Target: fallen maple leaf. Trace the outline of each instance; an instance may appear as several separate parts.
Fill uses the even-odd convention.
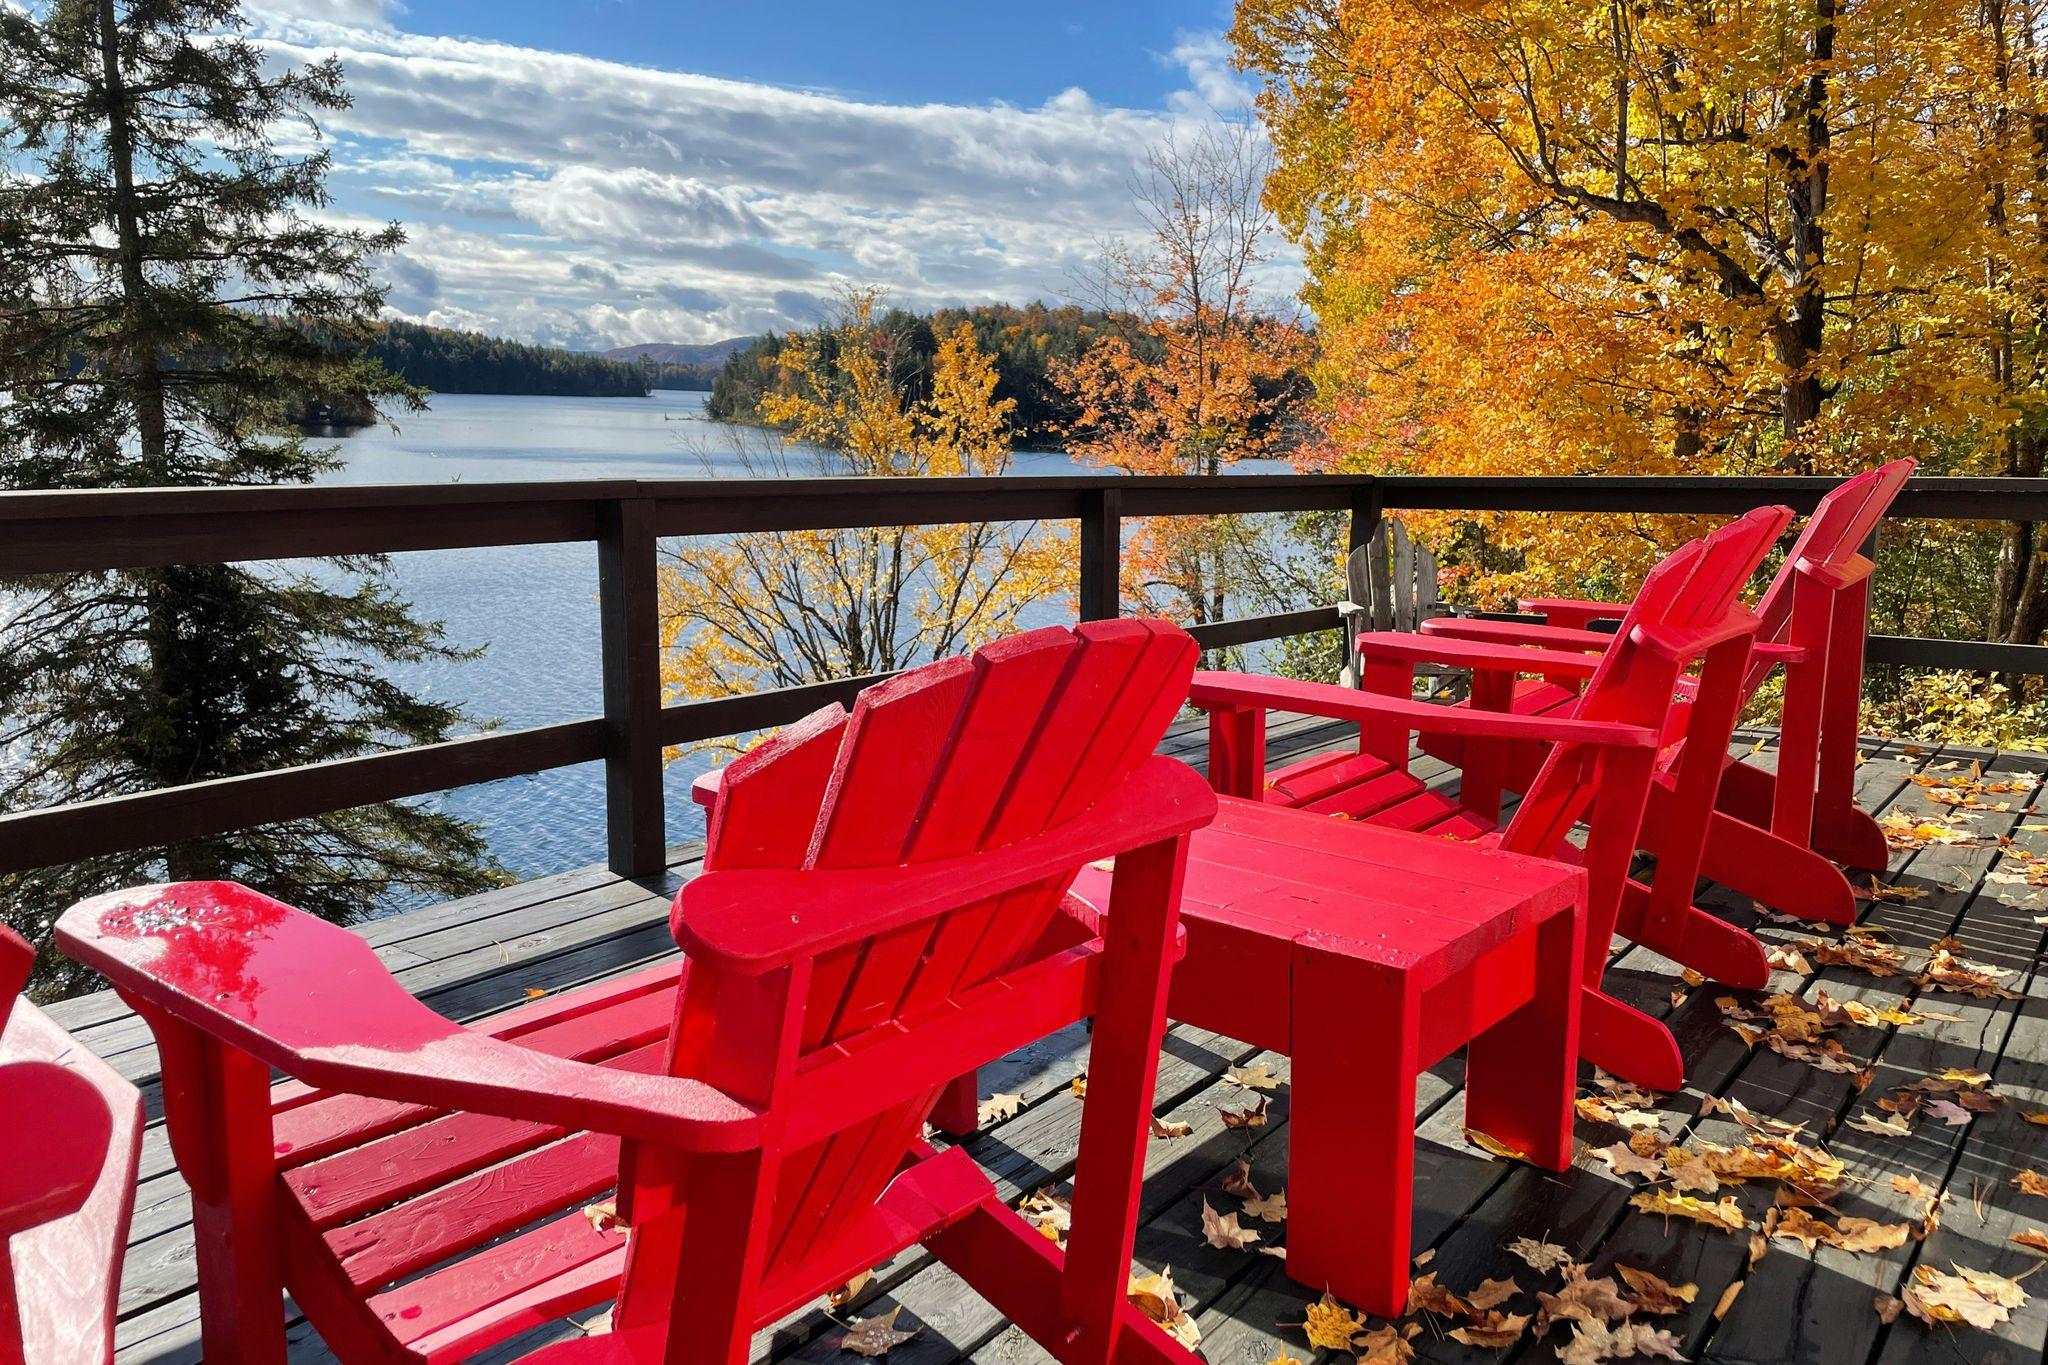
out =
[[[1647,1271],[1617,1263],[1615,1270],[1631,1291],[1630,1296],[1638,1310],[1654,1315],[1675,1315],[1695,1300],[1698,1290],[1697,1284],[1674,1285]]]
[[[1603,1322],[1626,1317],[1635,1311],[1636,1304],[1620,1294],[1616,1281],[1610,1277],[1590,1278],[1582,1265],[1567,1269],[1564,1283],[1556,1294],[1539,1292],[1538,1297],[1546,1323],[1563,1320],[1587,1322]]]
[[[1288,1216],[1286,1194],[1284,1190],[1270,1196],[1255,1197],[1246,1201],[1242,1210],[1244,1214],[1271,1223],[1284,1222]]]
[[[856,1297],[872,1278],[873,1271],[867,1269],[827,1295],[827,1304],[829,1308],[840,1308]]]
[[[1411,1323],[1404,1326],[1388,1325],[1365,1334],[1357,1340],[1358,1365],[1405,1365],[1416,1357],[1411,1341],[1421,1330],[1420,1324]]]
[[[601,1233],[613,1230],[621,1226],[615,1200],[608,1200],[584,1207],[582,1212],[595,1230]]]
[[[1567,1249],[1559,1245],[1520,1236],[1508,1245],[1508,1251],[1540,1273],[1572,1264],[1572,1256]]]
[[[1071,1227],[1071,1212],[1070,1201],[1042,1188],[1025,1198],[1019,1205],[1020,1215],[1035,1226],[1042,1236],[1062,1246]]]
[[[2012,1235],[2009,1240],[2018,1245],[2048,1256],[2048,1232],[2033,1228],[2027,1228]]]
[[[1021,1095],[998,1092],[977,1104],[977,1126],[985,1125],[993,1121],[1000,1121],[1014,1116],[1021,1111],[1023,1100]]]
[[[841,1349],[869,1357],[883,1356],[894,1347],[912,1338],[921,1328],[904,1331],[896,1329],[894,1325],[901,1311],[901,1305],[892,1308],[886,1315],[870,1318],[856,1318],[849,1321],[840,1342]]]
[[[1189,1136],[1192,1132],[1192,1125],[1185,1122],[1169,1120],[1155,1116],[1151,1122],[1151,1133],[1154,1138],[1175,1139]]]
[[[1410,1314],[1420,1311],[1428,1311],[1444,1317],[1463,1317],[1472,1314],[1472,1305],[1437,1282],[1435,1272],[1430,1272],[1415,1278],[1410,1284],[1406,1311]]]
[[[1167,1267],[1157,1274],[1130,1277],[1127,1284],[1127,1299],[1191,1352],[1199,1345],[1200,1333],[1195,1321],[1180,1304],[1177,1291],[1171,1279],[1171,1268]]]
[[[1671,1217],[1682,1217],[1731,1232],[1740,1231],[1747,1227],[1747,1220],[1733,1196],[1726,1196],[1717,1202],[1709,1202],[1692,1196],[1657,1190],[1645,1190],[1630,1198],[1630,1205],[1650,1213]]]
[[[1501,1350],[1514,1344],[1524,1333],[1530,1320],[1530,1314],[1509,1315],[1496,1312],[1486,1312],[1478,1315],[1468,1324],[1451,1330],[1446,1334],[1452,1339],[1467,1345],[1486,1350]]]
[[[1497,1308],[1522,1290],[1512,1279],[1488,1278],[1464,1297],[1473,1310],[1481,1312]]]
[[[1242,1088],[1269,1091],[1277,1089],[1280,1079],[1271,1075],[1269,1063],[1259,1062],[1249,1066],[1234,1066],[1228,1069],[1222,1078],[1225,1083]]]
[[[1479,1130],[1468,1128],[1463,1131],[1466,1140],[1495,1157],[1521,1161],[1527,1161],[1527,1154],[1502,1142]]]
[[[2048,1176],[2036,1170],[2029,1169],[2016,1173],[2011,1183],[2024,1193],[2048,1198]]]
[[[1326,1291],[1320,1300],[1307,1306],[1302,1323],[1280,1325],[1303,1327],[1308,1343],[1320,1350],[1348,1350],[1367,1325]]]
[[[1905,1310],[1929,1324],[1961,1322],[1984,1330],[2009,1320],[2011,1308],[2025,1304],[2027,1297],[2013,1280],[1959,1266],[1953,1275],[1924,1264],[1917,1266],[1900,1295]]]
[[[1205,1239],[1210,1246],[1220,1249],[1244,1250],[1252,1243],[1261,1240],[1260,1232],[1240,1227],[1237,1213],[1219,1214],[1204,1197],[1201,1208],[1202,1229]]]
[[[1268,1123],[1267,1100],[1262,1096],[1255,1105],[1242,1110],[1219,1109],[1218,1114],[1220,1119],[1227,1128],[1242,1129],[1264,1127]]]
[[[1256,1200],[1261,1196],[1251,1177],[1251,1166],[1248,1160],[1240,1158],[1219,1183],[1219,1187],[1224,1193],[1245,1199]]]
[[[1562,1365],[1601,1365],[1605,1361],[1633,1356],[1649,1356],[1677,1361],[1686,1360],[1679,1352],[1680,1340],[1675,1335],[1646,1323],[1640,1324],[1624,1322],[1610,1326],[1603,1323],[1581,1322],[1574,1325],[1571,1342],[1558,1354]]]
[[[1616,1143],[1607,1147],[1590,1150],[1589,1155],[1607,1163],[1616,1175],[1641,1175],[1654,1179],[1662,1178],[1665,1169],[1663,1160],[1656,1156],[1642,1156],[1626,1143]]]
[[[1894,1115],[1888,1118],[1882,1118],[1873,1113],[1867,1112],[1849,1121],[1848,1127],[1855,1130],[1886,1136],[1909,1136],[1912,1131],[1911,1124],[1904,1115]]]

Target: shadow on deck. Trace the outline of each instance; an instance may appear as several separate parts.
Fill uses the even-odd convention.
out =
[[[1689,1086],[1660,1107],[1667,1137],[1740,1145],[1743,1130],[1725,1111],[1702,1114],[1708,1095],[1798,1124],[1847,1163],[1852,1180],[1838,1212],[1916,1226],[1927,1197],[1898,1176],[1946,1193],[1937,1229],[1900,1247],[1868,1255],[1713,1230],[1629,1208],[1639,1180],[1615,1176],[1591,1152],[1627,1136],[1621,1128],[1580,1119],[1578,1164],[1562,1175],[1490,1158],[1462,1139],[1461,1061],[1453,1057],[1425,1079],[1418,1095],[1416,1241],[1443,1285],[1465,1292],[1487,1277],[1514,1278],[1528,1291],[1506,1307],[1522,1313],[1557,1277],[1533,1272],[1505,1250],[1519,1236],[1556,1242],[1603,1275],[1619,1262],[1699,1289],[1693,1303],[1656,1324],[1676,1332],[1692,1360],[1897,1365],[1941,1358],[2039,1365],[2048,1333],[2048,1279],[1994,1331],[1934,1331],[1906,1318],[1887,1326],[1872,1304],[1921,1264],[2021,1275],[2043,1262],[2008,1239],[2021,1229],[2048,1227],[2048,1200],[2014,1188],[2015,1171],[2048,1167],[2048,1130],[2025,1119],[2048,1108],[2048,984],[2040,975],[2047,908],[2040,893],[2009,874],[2007,847],[2048,856],[2048,796],[2028,789],[1992,798],[2011,809],[1973,813],[1968,822],[1991,840],[1897,852],[1886,876],[1900,898],[1866,902],[1864,921],[1917,961],[1944,938],[1961,956],[2005,970],[2013,999],[1926,993],[1927,1023],[1845,1030],[1843,1041],[1870,1068],[1868,1084],[1745,1044],[1721,1022],[1714,985],[1684,990],[1675,965],[1640,948],[1620,952],[1607,975],[1610,991],[1669,1020],[1688,1062]],[[1220,1365],[1262,1365],[1284,1355],[1316,1359],[1298,1327],[1311,1294],[1288,1280],[1276,1258],[1208,1246],[1201,1232],[1201,1204],[1237,1208],[1217,1184],[1242,1159],[1262,1192],[1286,1188],[1287,1059],[1178,1025],[1167,1037],[1155,1109],[1191,1131],[1151,1145],[1137,1258],[1154,1269],[1169,1265],[1202,1330],[1204,1356]],[[626,882],[598,868],[562,874],[370,924],[362,931],[409,989],[452,1018],[473,1019],[666,956],[668,898],[695,867],[699,849],[681,846],[659,882]],[[119,1360],[168,1364],[199,1359],[189,1206],[160,1124],[149,1129],[122,1296]],[[970,1139],[972,1152],[1013,1200],[1071,1176],[1082,1106],[1068,1083],[1085,1064],[1086,1034],[1075,1028],[984,1068],[981,1091],[1020,1095],[1022,1110]],[[923,1330],[889,1354],[890,1365],[1015,1364],[1047,1358],[944,1268],[915,1250],[878,1269],[847,1314],[904,1311],[896,1326]],[[1979,763],[1990,777],[2043,772],[2041,756],[1918,749],[1868,740],[1858,783],[1866,809],[1921,815],[1938,810],[1913,775]],[[1877,1136],[1846,1125],[1892,1088],[1949,1068],[1984,1070],[2008,1102],[1962,1126],[1922,1117],[1909,1137]],[[107,993],[64,1003],[50,1012],[145,1090],[154,1119],[156,1064],[147,1029]],[[1778,970],[1772,989],[1882,1007],[1917,991],[1909,978],[1822,965],[1810,975]],[[833,1320],[813,1308],[756,1339],[756,1361],[846,1362]],[[1426,1315],[1415,1356],[1428,1361],[1551,1361],[1570,1338],[1561,1329],[1496,1352],[1459,1344]],[[1263,1059],[1281,1079],[1265,1128],[1226,1128],[1218,1111],[1245,1107],[1249,1094],[1224,1080],[1226,1069]],[[1346,743],[1344,726],[1276,717],[1268,741],[1276,763]],[[1702,899],[1775,945],[1813,936],[1800,925],[1757,923],[1752,907],[1713,890]],[[332,1360],[315,1333],[293,1314],[293,1362]],[[1201,762],[1205,732],[1187,724],[1170,733],[1163,751]],[[1773,1186],[1734,1187],[1754,1232],[1770,1204]],[[500,1361],[578,1328],[564,1324],[482,1356]],[[1246,1222],[1284,1244],[1284,1226]]]

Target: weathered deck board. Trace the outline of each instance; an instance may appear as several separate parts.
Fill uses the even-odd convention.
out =
[[[1930,891],[1922,900],[1869,902],[1865,918],[1914,948],[1954,935],[1968,957],[2013,969],[2014,1000],[1926,997],[1964,1022],[1856,1032],[1846,1040],[1877,1076],[1860,1098],[1847,1078],[1744,1046],[1721,1022],[1710,983],[1674,1007],[1675,965],[1625,944],[1610,966],[1610,989],[1671,1021],[1689,1063],[1689,1090],[1666,1101],[1666,1132],[1729,1141],[1733,1123],[1699,1115],[1702,1094],[1737,1098],[1757,1112],[1802,1120],[1858,1173],[1881,1177],[1843,1202],[1842,1212],[1897,1219],[1909,1211],[1882,1178],[1905,1172],[1953,1192],[1942,1227],[1926,1242],[1867,1257],[1776,1242],[1752,1269],[1747,1238],[1663,1224],[1626,1206],[1632,1187],[1586,1153],[1621,1134],[1582,1122],[1580,1161],[1561,1175],[1490,1159],[1462,1141],[1462,1064],[1454,1057],[1425,1079],[1418,1093],[1417,1246],[1432,1248],[1432,1268],[1456,1289],[1510,1272],[1533,1290],[1539,1279],[1502,1250],[1518,1235],[1556,1240],[1603,1271],[1620,1261],[1701,1286],[1691,1312],[1667,1321],[1698,1361],[1919,1365],[1939,1354],[2039,1365],[2048,1328],[2048,1284],[1998,1332],[1950,1337],[1906,1320],[1885,1328],[1870,1305],[1873,1292],[1894,1292],[1915,1264],[1959,1263],[2016,1274],[2031,1260],[2006,1240],[2019,1228],[2048,1226],[2048,1202],[2011,1187],[2015,1169],[2048,1166],[2048,1133],[2020,1116],[2048,1105],[2048,985],[2039,978],[2044,912],[2030,888],[1985,880],[1999,849],[1936,847],[1895,856],[1889,879]],[[1276,1258],[1209,1248],[1199,1232],[1204,1197],[1226,1212],[1237,1204],[1213,1189],[1241,1156],[1262,1191],[1285,1189],[1287,1089],[1275,1094],[1267,1127],[1226,1129],[1217,1113],[1248,1098],[1221,1078],[1225,1068],[1261,1054],[1218,1035],[1176,1026],[1169,1034],[1156,1097],[1160,1112],[1193,1127],[1188,1137],[1153,1142],[1136,1259],[1154,1270],[1169,1265],[1204,1333],[1204,1355],[1218,1363],[1264,1365],[1280,1352],[1315,1359],[1294,1323],[1313,1294],[1287,1279]],[[446,1014],[473,1019],[524,1002],[527,990],[575,987],[667,954],[666,902],[695,866],[696,847],[681,846],[663,878],[642,884],[587,868],[378,922],[361,930],[406,985]],[[120,1360],[170,1363],[198,1359],[188,1203],[159,1128],[150,1131],[123,1289]],[[969,1140],[973,1152],[1009,1196],[1070,1178],[1082,1107],[1067,1085],[1086,1060],[1086,1031],[1075,1028],[985,1068],[982,1089],[1022,1095],[1022,1112]],[[941,1266],[914,1249],[879,1270],[849,1313],[904,1308],[898,1325],[925,1329],[890,1356],[895,1365],[1036,1365],[1047,1357]],[[1874,1138],[1840,1127],[1887,1087],[1950,1066],[1981,1066],[2013,1103],[1960,1129],[1921,1123],[1912,1139]],[[154,1094],[155,1057],[146,1031],[108,995],[60,1005],[66,1023]],[[1858,798],[1871,810],[1924,808],[1911,772],[1957,758],[1868,742]],[[844,1358],[831,1319],[808,1309],[756,1340],[754,1360],[833,1365]],[[1913,990],[1909,982],[1824,966],[1807,978],[1780,971],[1772,988],[1883,1004]],[[1551,1360],[1567,1338],[1525,1339],[1504,1353],[1475,1351],[1443,1337],[1440,1324],[1414,1342],[1425,1360]],[[1276,716],[1269,737],[1276,762],[1347,743],[1344,726]],[[2037,852],[2048,848],[2029,797],[1982,821]],[[1200,724],[1180,725],[1161,748],[1200,763],[1206,740]],[[290,1330],[294,1363],[333,1359],[296,1314]],[[484,1356],[496,1362],[579,1329],[563,1323]],[[1754,923],[1752,908],[1710,887],[1702,896],[1732,920]],[[2042,770],[2040,757],[1979,754],[1988,770]],[[1724,1288],[1744,1284],[1725,1319],[1712,1314]],[[1788,942],[1806,931],[1766,923],[1765,937]],[[1771,1192],[1741,1192],[1755,1222]],[[1285,1227],[1250,1223],[1270,1242],[1285,1242]],[[1435,764],[1418,770],[1445,782],[1456,777]],[[1287,1059],[1263,1056],[1283,1078]]]

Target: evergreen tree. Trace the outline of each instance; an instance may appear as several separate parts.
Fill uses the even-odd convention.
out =
[[[371,265],[402,240],[399,230],[341,231],[308,215],[324,203],[328,154],[279,151],[274,131],[347,105],[337,62],[278,70],[245,38],[235,0],[52,0],[30,12],[0,5],[0,393],[0,486],[29,489],[306,483],[338,464],[332,449],[306,445],[285,419],[308,400],[420,402],[365,352],[369,322],[383,302]],[[437,626],[414,620],[375,557],[297,565],[223,565],[58,576],[0,584],[0,809],[15,810],[164,787],[442,739],[463,719],[456,707],[412,695],[386,678],[383,663],[454,655]],[[340,921],[364,914],[394,887],[463,894],[499,880],[475,827],[419,805],[391,803],[0,878],[0,913],[34,936],[70,901],[118,885],[160,879],[232,877]],[[43,989],[76,987],[79,973],[46,960]]]

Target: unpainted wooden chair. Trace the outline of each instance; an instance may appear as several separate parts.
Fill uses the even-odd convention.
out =
[[[1650,572],[1610,647],[1601,656],[1387,632],[1362,635],[1366,691],[1239,674],[1198,673],[1190,699],[1210,715],[1210,777],[1219,792],[1377,825],[1490,843],[1506,850],[1583,865],[1589,887],[1580,1038],[1582,1055],[1617,1075],[1657,1089],[1677,1089],[1683,1082],[1683,1061],[1665,1025],[1601,990],[1613,930],[1645,932],[1644,923],[1622,921],[1630,869],[1659,755],[1685,736],[1679,725],[1719,733],[1724,752],[1757,619],[1737,602],[1738,594],[1792,516],[1788,508],[1764,508],[1674,552]],[[1739,932],[1691,906],[1703,830],[1720,776],[1714,748],[1702,743],[1680,770],[1667,857],[1657,866],[1653,932],[1667,939],[1732,937]],[[1266,774],[1263,723],[1269,709],[1357,721],[1358,752],[1319,755]],[[1409,770],[1410,735],[1460,735],[1465,761],[1455,794],[1427,784]],[[1452,707],[1411,700],[1413,669],[1419,661],[1472,669],[1474,691],[1468,705]],[[1515,680],[1525,674],[1579,685],[1569,706],[1535,716],[1510,709]],[[1502,820],[1507,745],[1539,745],[1543,763],[1511,818]],[[1689,666],[1699,668],[1699,695],[1688,711],[1674,705],[1673,694]],[[1568,838],[1581,823],[1588,832],[1582,848]]]
[[[112,1359],[121,1267],[135,1194],[143,1121],[140,1093],[33,1005],[20,998],[35,952],[19,935],[0,927],[0,1362],[34,1365],[95,1365]]]
[[[407,994],[358,936],[231,883],[147,887],[81,903],[58,926],[66,950],[105,972],[151,1024],[164,1059],[167,1125],[193,1195],[206,1358],[273,1365],[282,1359],[286,1288],[342,1361],[453,1362],[570,1312],[617,1297],[613,1331],[547,1348],[549,1361],[740,1365],[756,1331],[920,1240],[1062,1362],[1179,1365],[1186,1353],[1125,1299],[1188,832],[1212,818],[1216,800],[1196,773],[1152,752],[1184,696],[1197,651],[1187,634],[1164,622],[1124,621],[1033,631],[903,675],[790,727],[732,765],[711,825],[704,871],[677,896],[672,924],[683,963],[550,1000],[511,1023],[464,1029]],[[1095,1025],[1070,1237],[1063,1253],[1006,1206],[963,1149],[934,1150],[921,1133],[940,1091],[971,1068],[1091,1015]],[[1081,867],[1115,856],[1111,912],[1099,918],[1066,893]],[[586,1207],[616,1183],[616,1220]],[[272,1066],[297,1079],[272,1090]]]
[[[1366,543],[1353,550],[1345,561],[1348,598],[1337,605],[1345,641],[1346,663],[1340,680],[1345,687],[1363,687],[1362,661],[1356,646],[1357,635],[1366,631],[1417,632],[1426,621],[1456,614],[1456,609],[1440,600],[1438,560],[1425,544],[1412,540],[1404,523],[1397,518],[1381,518]],[[1459,671],[1425,666],[1416,669],[1427,695],[1435,696],[1446,683],[1462,676]]]

